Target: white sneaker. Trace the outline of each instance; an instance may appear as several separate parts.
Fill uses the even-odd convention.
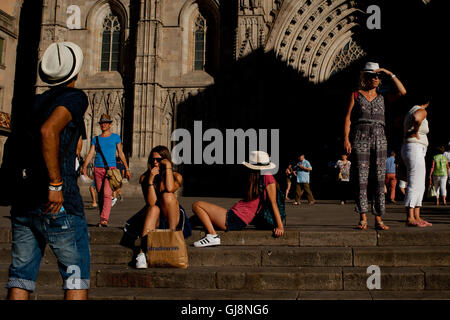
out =
[[[198,241],[194,242],[194,246],[197,247],[203,247],[220,245],[220,238],[217,234],[215,235],[207,234],[206,236]]]
[[[113,198],[111,203],[111,207],[113,207],[116,203],[118,201],[117,197],[115,198]]]
[[[146,269],[148,267],[146,257],[144,253],[139,253],[137,257],[136,258],[136,268],[139,269]]]

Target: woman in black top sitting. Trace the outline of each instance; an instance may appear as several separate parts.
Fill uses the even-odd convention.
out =
[[[145,200],[148,207],[147,208],[146,216],[142,232],[141,243],[141,250],[136,259],[136,268],[147,268],[147,262],[142,246],[146,246],[147,238],[148,233],[156,229],[159,225],[161,214],[168,222],[169,228],[174,231],[177,227],[180,221],[181,212],[179,203],[177,199],[176,193],[182,183],[182,176],[173,170],[170,152],[166,146],[157,146],[151,150],[148,160],[148,169],[140,178],[140,182]]]

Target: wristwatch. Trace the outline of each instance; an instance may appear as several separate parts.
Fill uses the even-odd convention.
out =
[[[55,191],[59,192],[57,191],[62,191],[62,185],[58,186],[49,185],[48,188],[49,191]]]

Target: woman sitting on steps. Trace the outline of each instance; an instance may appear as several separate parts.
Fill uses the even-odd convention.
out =
[[[136,259],[136,268],[141,269],[147,268],[147,263],[145,254],[147,245],[147,236],[149,232],[155,230],[160,224],[160,217],[161,215],[168,220],[169,229],[175,231],[181,220],[180,217],[184,213],[177,199],[176,193],[182,183],[182,176],[178,173],[173,171],[170,152],[166,146],[157,146],[151,150],[148,160],[148,170],[139,179],[147,206],[147,211],[143,228],[141,240],[141,249]]]
[[[274,177],[270,174],[265,174],[263,170],[269,170],[275,168],[275,164],[271,162],[268,153],[261,151],[254,151],[250,153],[250,163],[242,162],[248,169],[248,175],[246,192],[243,200],[239,201],[229,210],[213,204],[203,201],[198,201],[194,203],[192,207],[193,211],[204,225],[207,233],[205,237],[194,243],[194,247],[203,247],[220,245],[220,238],[216,233],[214,226],[222,230],[229,231],[234,231],[243,229],[251,222],[257,213],[260,198],[259,183],[260,177],[264,173],[264,198],[268,196],[274,213],[277,226],[273,231],[275,236],[279,237],[284,234],[284,229],[276,199],[276,182]]]

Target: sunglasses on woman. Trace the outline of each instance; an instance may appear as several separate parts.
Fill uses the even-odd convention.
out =
[[[163,159],[164,158],[162,158],[152,158],[150,159],[152,163],[153,162],[156,160],[159,164]]]
[[[380,78],[380,75],[376,73],[372,74],[368,74],[368,78]]]

